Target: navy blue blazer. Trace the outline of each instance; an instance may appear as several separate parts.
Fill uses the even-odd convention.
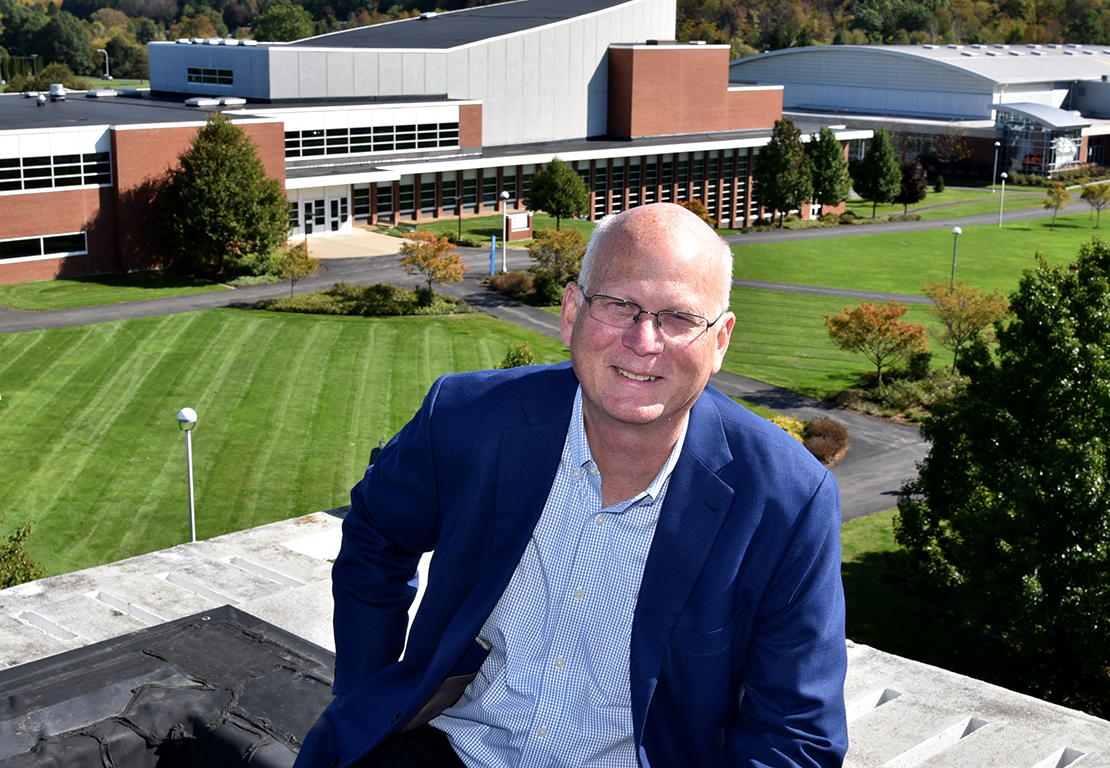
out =
[[[840,766],[848,744],[842,688],[847,665],[840,570],[840,497],[833,477],[788,434],[708,387],[692,407],[685,446],[671,477],[643,577],[632,630],[630,656],[633,733],[641,766]],[[565,364],[453,375],[437,380],[416,416],[385,449],[354,490],[333,575],[337,661],[334,700],[306,738],[296,766],[348,766],[405,726],[446,678],[475,671],[482,659],[473,642],[507,585],[544,506],[562,452],[578,380]],[[434,550],[427,587],[405,647],[406,613],[415,593],[414,573],[421,552]]]

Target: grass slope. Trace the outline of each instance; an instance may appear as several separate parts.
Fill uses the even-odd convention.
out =
[[[921,284],[950,280],[954,237],[949,227],[935,229],[917,232],[867,234],[856,237],[804,240],[784,243],[744,244],[733,246],[736,257],[735,275],[740,278],[921,295]],[[1050,218],[1007,224],[1002,228],[987,226],[964,227],[959,239],[956,277],[977,288],[1013,291],[1023,271],[1035,267],[1034,253],[1041,250],[1052,264],[1073,261],[1081,243],[1103,235],[1104,230],[1096,229],[1086,213],[1059,216],[1055,231],[1050,229]]]
[[[0,305],[23,310],[52,310],[122,302],[223,290],[228,287],[186,273],[162,270],[103,275],[0,285]]]
[[[0,537],[29,519],[35,523],[27,548],[49,576],[176,545],[188,539],[184,445],[174,417],[182,406],[194,407],[199,415],[194,441],[198,538],[205,538],[345,503],[350,486],[360,478],[372,447],[396,432],[415,412],[432,381],[443,373],[494,367],[510,346],[528,340],[542,362],[565,360],[568,353],[557,342],[482,315],[430,318],[370,319],[213,310],[204,312],[0,336],[0,508],[7,513]]]

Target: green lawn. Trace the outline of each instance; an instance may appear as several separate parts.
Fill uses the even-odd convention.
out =
[[[157,270],[124,274],[114,274],[0,285],[0,305],[23,310],[49,310],[88,306],[198,293],[227,289],[227,287],[181,272]]]
[[[542,362],[554,362],[568,357],[560,343],[483,315],[424,318],[362,318],[312,316],[222,309],[37,332],[0,335],[0,463],[0,510],[7,512],[0,533],[3,538],[25,521],[35,522],[27,549],[51,576],[175,545],[189,539],[183,439],[174,416],[185,405],[199,412],[194,441],[198,538],[205,538],[344,504],[365,466],[372,446],[394,434],[415,412],[432,381],[443,373],[494,367],[510,346],[528,340]]]
[[[900,233],[880,232],[853,237],[805,240],[781,243],[744,243],[734,246],[737,278],[914,294],[921,294],[921,284],[950,280],[954,237],[948,226],[933,230]],[[1059,216],[1054,231],[1050,229],[1051,218],[993,226],[964,227],[958,246],[956,277],[978,288],[1008,291],[1015,289],[1023,270],[1035,267],[1034,252],[1043,251],[1052,264],[1073,261],[1081,243],[1110,233],[1110,229],[1096,229],[1086,213]]]
[[[907,213],[916,213],[924,219],[937,219],[976,215],[998,212],[1001,190],[1000,185],[993,196],[988,186],[982,189],[948,188],[940,194],[930,190],[925,200],[910,206]],[[1044,188],[1007,186],[1005,200],[1005,210],[1018,210],[1042,205],[1045,195]],[[852,200],[847,203],[846,210],[859,218],[870,218],[872,214],[872,203],[862,200]],[[880,204],[876,209],[877,216],[903,213],[904,207],[899,204]]]
[[[849,639],[898,655],[932,664],[952,667],[951,649],[942,632],[922,618],[921,603],[889,581],[888,575],[900,556],[893,535],[894,509],[849,521],[842,526],[842,572],[846,601],[846,634]]]
[[[488,244],[494,235],[501,241],[502,231],[502,214],[465,218],[461,222],[462,236],[475,238]],[[458,232],[459,219],[445,216],[441,219],[418,222],[419,229],[426,229],[441,235],[447,232]],[[561,219],[560,228],[577,228],[587,239],[592,232],[595,224],[587,220]],[[556,219],[543,213],[533,214],[533,231],[556,228]],[[512,241],[509,247],[526,247],[531,241]]]

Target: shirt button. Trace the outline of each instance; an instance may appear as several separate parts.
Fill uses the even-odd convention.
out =
[[[539,727],[536,732],[536,736],[541,739],[546,737],[548,734],[548,730],[544,727]]]
[[[574,476],[576,479],[580,478],[582,473],[580,469],[575,469],[574,472]]]
[[[582,599],[585,595],[585,590],[579,588],[574,591],[573,596],[575,600]]]
[[[589,472],[590,470],[590,474],[596,477],[600,474],[595,466],[591,466]]]
[[[605,520],[606,519],[604,514],[601,514],[597,516],[596,521],[597,525],[600,526],[604,524]]]
[[[565,664],[565,660],[561,657],[554,660],[554,666],[557,668],[562,668]]]

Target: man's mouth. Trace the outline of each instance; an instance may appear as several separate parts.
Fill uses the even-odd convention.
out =
[[[651,376],[639,375],[617,368],[618,372],[623,376],[636,381],[654,381],[658,377]]]

